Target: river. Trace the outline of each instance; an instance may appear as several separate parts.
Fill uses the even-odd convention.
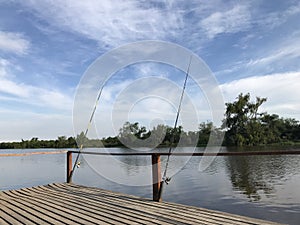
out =
[[[163,193],[163,200],[232,213],[289,224],[299,224],[300,218],[300,155],[275,155],[271,156],[217,156],[205,171],[199,170],[199,164],[203,157],[171,157],[168,173],[172,178],[170,184],[165,186]],[[151,156],[103,156],[87,155],[80,158],[80,167],[74,172],[73,183],[96,187],[143,197],[151,198],[152,194],[151,177]],[[0,190],[16,189],[57,182],[64,182],[66,175],[66,154],[57,154],[55,155],[36,155],[17,157],[0,157]],[[1,150],[0,153],[9,153],[43,151],[54,151],[50,149],[25,149],[23,150]],[[112,148],[107,151],[118,152],[127,152],[131,150],[119,148]],[[194,149],[182,148],[175,151],[190,152]],[[164,170],[166,158],[162,157],[162,170]],[[105,149],[86,149],[88,150],[105,152]],[[223,147],[222,151],[233,151]],[[196,151],[202,152],[203,148],[197,148]],[[168,149],[161,149],[158,151],[165,151]]]

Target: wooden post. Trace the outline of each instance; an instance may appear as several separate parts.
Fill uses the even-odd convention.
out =
[[[152,173],[153,191],[153,201],[161,202],[162,200],[159,195],[161,182],[161,168],[160,155],[158,154],[152,154]]]
[[[68,151],[67,154],[67,183],[71,183],[72,181],[71,175],[72,171],[72,152]]]

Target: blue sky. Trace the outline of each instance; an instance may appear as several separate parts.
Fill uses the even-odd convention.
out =
[[[43,139],[55,138],[62,135],[73,135],[72,116],[73,99],[82,76],[92,62],[107,51],[131,42],[146,40],[160,40],[176,43],[194,52],[207,63],[219,83],[225,102],[232,101],[241,92],[249,92],[254,96],[268,97],[268,102],[264,105],[263,110],[286,117],[292,117],[300,120],[300,1],[259,0],[249,1],[199,1],[141,1],[133,0],[129,1],[89,0],[81,1],[53,0],[37,1],[33,0],[23,1],[8,1],[0,0],[0,124],[1,128],[0,141],[7,141],[25,139],[36,137]],[[153,63],[143,63],[123,70],[113,76],[105,89],[102,101],[103,107],[99,109],[97,120],[101,127],[100,136],[114,135],[112,128],[106,124],[110,114],[108,105],[113,105],[115,96],[134,80],[142,76],[155,76],[166,77],[181,86],[180,72],[172,68]],[[147,106],[151,108],[161,107],[162,111],[171,118],[174,113],[174,107],[165,107],[162,102],[148,101]],[[199,102],[203,100],[195,93],[191,80],[186,92]],[[207,110],[199,116],[199,121],[210,120]],[[146,111],[141,105],[132,110],[136,112],[140,109]],[[134,116],[130,114],[129,119],[135,120]],[[205,106],[198,104],[200,108]]]

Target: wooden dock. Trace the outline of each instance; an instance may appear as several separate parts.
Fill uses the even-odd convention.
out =
[[[0,224],[85,224],[182,224],[245,224],[277,224],[271,222],[206,209],[165,202],[155,202],[151,200],[114,192],[104,190],[97,188],[87,187],[70,183],[56,183],[48,185],[0,192]]]

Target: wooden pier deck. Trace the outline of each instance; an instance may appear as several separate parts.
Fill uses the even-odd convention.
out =
[[[270,222],[206,209],[165,202],[155,202],[151,200],[114,192],[104,190],[97,188],[87,187],[70,183],[56,183],[48,185],[0,192],[0,224],[85,224],[182,224],[261,224],[277,224]]]

